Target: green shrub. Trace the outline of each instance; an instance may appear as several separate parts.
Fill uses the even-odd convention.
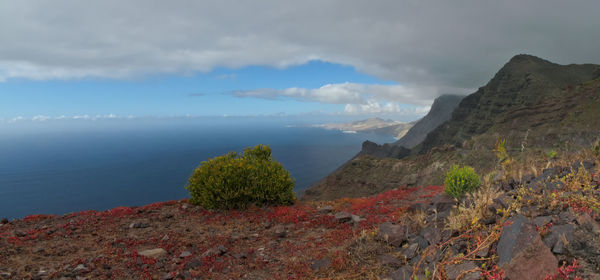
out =
[[[248,148],[242,153],[231,152],[223,156],[216,157],[207,161],[202,162],[189,179],[189,184],[186,188],[192,196],[191,202],[202,206],[208,209],[220,209],[245,208],[250,204],[262,205],[291,204],[296,200],[293,191],[294,181],[280,163],[273,160],[271,156],[271,149],[267,146],[259,145],[252,148]]]
[[[600,156],[600,140],[599,140],[593,145],[592,149],[595,154],[595,155]]]
[[[551,151],[547,153],[547,157],[551,159],[555,159],[556,158],[558,154],[556,150],[551,150]]]
[[[444,182],[445,186],[445,192],[449,195],[455,198],[460,198],[466,193],[471,192],[477,189],[480,185],[480,179],[471,166],[467,166],[460,168],[455,164],[446,174]]]

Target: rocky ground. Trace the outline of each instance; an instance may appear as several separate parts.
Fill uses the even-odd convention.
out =
[[[323,279],[600,279],[600,177],[597,160],[576,162],[571,165],[548,168],[538,174],[526,175],[520,180],[505,180],[499,175],[486,181],[481,190],[459,201],[447,197],[440,186],[401,188],[366,198],[346,198],[323,202],[300,202],[293,206],[255,208],[238,211],[207,211],[184,200],[158,203],[140,207],[121,207],[102,212],[88,211],[62,216],[32,215],[21,220],[3,221],[0,227],[0,279]]]

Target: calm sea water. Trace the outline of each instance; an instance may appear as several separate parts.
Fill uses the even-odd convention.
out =
[[[283,121],[231,120],[172,120],[96,122],[82,121],[75,125],[69,123],[51,124],[39,124],[23,130],[5,129],[0,134],[0,217],[21,218],[30,214],[62,214],[89,209],[103,210],[114,207],[142,205],[158,201],[187,198],[189,194],[184,188],[188,177],[203,160],[232,151],[241,151],[246,147],[262,144],[270,144],[275,159],[279,161],[289,170],[296,181],[295,191],[299,193],[334,170],[358,152],[364,139],[379,143],[392,142],[394,138],[372,134],[351,134],[303,126],[291,126]]]

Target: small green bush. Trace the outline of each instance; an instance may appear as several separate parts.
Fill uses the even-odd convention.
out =
[[[480,185],[480,179],[472,167],[466,166],[461,168],[460,169],[458,165],[454,165],[446,174],[444,182],[445,186],[445,190],[446,194],[455,198],[460,198],[466,193],[471,192],[477,189]]]
[[[551,159],[555,159],[558,155],[557,151],[555,150],[551,150],[551,151],[547,153],[547,157]]]
[[[293,191],[294,181],[280,163],[272,159],[270,146],[259,145],[252,148],[246,148],[242,154],[233,152],[202,162],[189,179],[189,184],[186,188],[192,196],[191,202],[202,206],[208,209],[242,209],[251,204],[259,206],[266,205],[293,204],[296,199]]]

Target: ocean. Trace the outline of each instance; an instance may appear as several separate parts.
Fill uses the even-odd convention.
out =
[[[23,125],[2,125],[0,132],[0,218],[20,218],[32,214],[63,214],[90,209],[103,210],[119,206],[138,206],[160,201],[188,198],[190,193],[183,188],[194,169],[204,160],[233,151],[241,151],[245,148],[259,144],[266,144],[272,148],[274,158],[287,168],[296,181],[295,192],[300,195],[307,187],[321,179],[359,152],[363,141],[368,140],[378,143],[394,142],[394,137],[373,134],[349,133],[312,127],[302,123],[273,119],[236,118],[178,119],[77,121],[57,121]]]

